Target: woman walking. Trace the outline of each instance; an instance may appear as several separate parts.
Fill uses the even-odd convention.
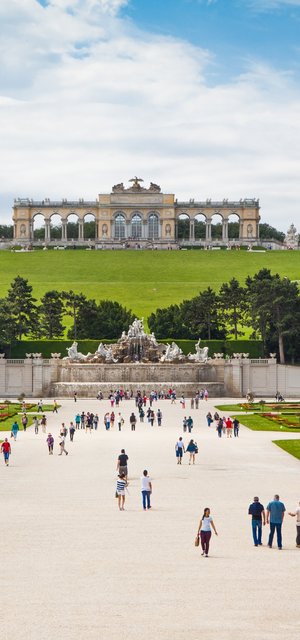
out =
[[[53,455],[54,438],[53,437],[51,433],[49,433],[46,441],[47,443],[49,454],[49,455]]]
[[[191,439],[186,449],[187,452],[189,452],[189,465],[193,464],[194,466],[195,462],[195,456],[198,452],[198,448],[196,443],[195,443],[193,439]]]
[[[212,518],[210,515],[210,508],[205,507],[203,515],[201,519],[198,530],[197,537],[200,538],[202,550],[201,556],[208,557],[209,546],[211,535],[211,528],[217,536],[218,535]]]
[[[128,485],[125,474],[121,472],[118,476],[117,481],[116,496],[118,499],[118,504],[119,510],[124,510],[125,498],[125,490]]]

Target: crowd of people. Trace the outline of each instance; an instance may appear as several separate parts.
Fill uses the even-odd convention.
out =
[[[115,424],[119,432],[128,425],[129,429],[134,432],[138,423],[161,427],[163,423],[163,412],[157,403],[166,398],[170,399],[172,403],[176,402],[176,393],[169,389],[167,395],[153,391],[147,396],[138,390],[132,397],[136,407],[125,421],[120,408],[120,403],[126,399],[126,392],[118,390],[109,395],[110,411],[106,411],[103,416],[103,423],[97,412],[89,411],[77,411],[68,426],[62,421],[58,436],[58,456],[69,455],[66,445],[68,436],[72,443],[77,430],[83,430],[86,434],[96,432],[100,426],[106,431],[114,430]],[[286,510],[284,503],[275,495],[265,508],[256,495],[249,507],[248,512],[251,517],[251,525],[254,547],[262,546],[262,533],[264,525],[269,525],[268,547],[272,548],[275,533],[276,533],[278,549],[282,549],[282,527]],[[175,444],[175,453],[177,465],[182,465],[186,453],[188,460],[187,465],[195,465],[197,455],[199,451],[197,441],[191,436],[195,420],[191,415],[184,415],[182,422],[183,432],[190,435],[186,445],[180,435]],[[239,437],[240,424],[238,418],[220,416],[218,412],[207,411],[206,418],[207,427],[215,427],[218,437]],[[126,494],[129,486],[128,471],[128,455],[123,447],[117,459],[117,478],[115,494],[119,510],[124,512]],[[200,521],[194,544],[201,547],[203,557],[208,557],[212,532],[218,535],[209,507],[206,507]],[[153,482],[147,469],[143,469],[140,479],[140,485],[142,509],[146,511],[152,508],[151,501]],[[42,399],[37,405],[37,415],[33,416],[32,423],[35,434],[46,434],[47,420]],[[300,549],[300,504],[288,514],[296,519],[296,546]],[[11,445],[7,437],[0,443],[5,465],[8,466],[11,453]],[[49,455],[54,455],[55,438],[50,431],[45,439]],[[202,396],[198,393],[191,400],[191,409],[198,409],[200,399],[205,401],[205,392]],[[16,418],[11,426],[11,438],[16,441],[20,427]],[[28,415],[25,406],[21,418],[21,424],[25,433],[28,426]],[[185,409],[186,403],[183,395],[180,399],[181,406]],[[58,404],[54,401],[53,412],[57,414]],[[74,392],[74,402],[77,403],[77,393]]]

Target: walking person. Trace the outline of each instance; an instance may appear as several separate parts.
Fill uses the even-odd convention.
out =
[[[300,501],[294,512],[288,512],[288,516],[289,515],[293,517],[296,517],[296,547],[300,548]]]
[[[267,524],[271,523],[270,524],[270,531],[268,543],[269,548],[272,548],[272,545],[275,531],[276,529],[277,541],[278,549],[282,550],[282,525],[284,517],[285,510],[285,506],[280,500],[278,494],[275,494],[273,501],[269,502],[267,506]]]
[[[218,434],[219,439],[220,438],[222,437],[223,427],[223,421],[221,417],[218,421],[216,429]]]
[[[130,416],[130,419],[131,431],[135,431],[136,425],[136,417],[134,413],[132,412]]]
[[[9,466],[9,460],[11,453],[11,446],[7,438],[5,438],[5,439],[1,444],[1,452],[3,453],[4,461],[6,466]]]
[[[239,420],[235,417],[233,421],[234,437],[239,437],[239,431],[240,425]]]
[[[43,433],[46,433],[46,429],[47,419],[45,415],[43,414],[40,422],[42,429]]]
[[[151,509],[150,498],[150,497],[152,493],[152,483],[147,470],[143,470],[143,475],[141,478],[141,486],[142,498],[143,508],[144,510],[149,509],[147,510]]]
[[[21,420],[24,432],[26,432],[27,428],[28,420],[28,418],[25,412],[22,416]]]
[[[97,413],[93,416],[93,426],[95,431],[97,431],[98,427],[99,417]]]
[[[254,546],[262,546],[262,525],[266,525],[266,519],[264,507],[259,501],[259,497],[255,496],[252,503],[249,507],[248,514],[252,516],[252,531]]]
[[[15,420],[12,426],[11,431],[11,435],[14,439],[14,441],[16,441],[19,430],[19,426],[16,420]]]
[[[60,448],[60,453],[58,454],[59,456],[62,455],[63,451],[67,456],[68,454],[68,453],[65,448],[65,437],[64,435],[60,435],[60,440],[59,444]]]
[[[73,395],[74,401],[76,404],[77,400],[77,392],[75,391]]]
[[[35,434],[38,434],[39,428],[39,423],[37,418],[36,415],[33,419],[34,430]]]
[[[74,439],[75,427],[73,422],[70,422],[69,430],[70,440],[72,443]]]
[[[193,420],[191,416],[189,416],[189,418],[187,420],[187,425],[188,431],[190,434],[193,428]]]
[[[125,449],[122,449],[117,461],[117,470],[119,475],[124,475],[127,481],[128,473],[128,456],[125,451]]]
[[[188,417],[184,416],[183,421],[183,432],[185,433],[187,430],[187,418]]]
[[[43,403],[42,399],[40,399],[37,404],[38,410],[38,412],[43,412]]]
[[[182,464],[182,460],[183,454],[185,451],[185,447],[181,436],[179,439],[176,444],[175,447],[176,456],[177,460],[177,464]]]
[[[208,390],[206,388],[204,391],[204,400],[207,401],[209,396]]]
[[[77,413],[75,417],[75,421],[76,429],[79,429],[80,428],[81,418],[79,413]]]
[[[230,417],[228,417],[226,421],[226,426],[227,438],[232,437],[232,433],[233,423]]]
[[[211,528],[217,536],[218,535],[212,518],[210,515],[210,508],[206,507],[204,510],[204,512],[199,524],[198,531],[196,539],[200,537],[201,544],[202,550],[201,556],[208,557],[209,547],[211,535]]]
[[[195,443],[193,439],[191,439],[185,451],[189,453],[189,465],[193,464],[194,466],[195,462],[195,456],[198,452],[198,448],[196,443]]]
[[[160,409],[159,408],[156,415],[157,419],[157,422],[158,426],[161,426],[162,422],[162,413]]]
[[[185,409],[185,399],[183,395],[182,394],[180,401],[180,402],[182,409]]]
[[[211,412],[208,412],[206,416],[207,423],[208,427],[210,427],[213,421],[213,418]]]
[[[58,404],[56,400],[54,398],[53,405],[53,413],[56,413],[57,415],[58,411]]]
[[[117,480],[116,496],[118,499],[118,504],[119,510],[124,510],[125,498],[125,491],[128,485],[128,483],[124,474],[119,474]]]
[[[47,438],[46,440],[48,448],[49,454],[49,455],[53,455],[54,439],[51,433],[49,433]]]

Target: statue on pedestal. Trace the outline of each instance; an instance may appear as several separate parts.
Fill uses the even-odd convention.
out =
[[[286,234],[284,242],[288,250],[289,249],[296,249],[298,248],[299,240],[299,234],[297,234],[296,226],[292,223],[289,228]]]

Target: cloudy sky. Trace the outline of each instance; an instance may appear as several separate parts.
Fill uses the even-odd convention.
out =
[[[300,40],[300,0],[0,0],[0,144],[1,164],[0,200],[1,223],[10,222],[13,197],[93,199],[101,192],[109,192],[113,184],[130,179],[135,174],[161,185],[163,190],[188,199],[260,197],[263,220],[284,230],[292,221],[300,228]]]

